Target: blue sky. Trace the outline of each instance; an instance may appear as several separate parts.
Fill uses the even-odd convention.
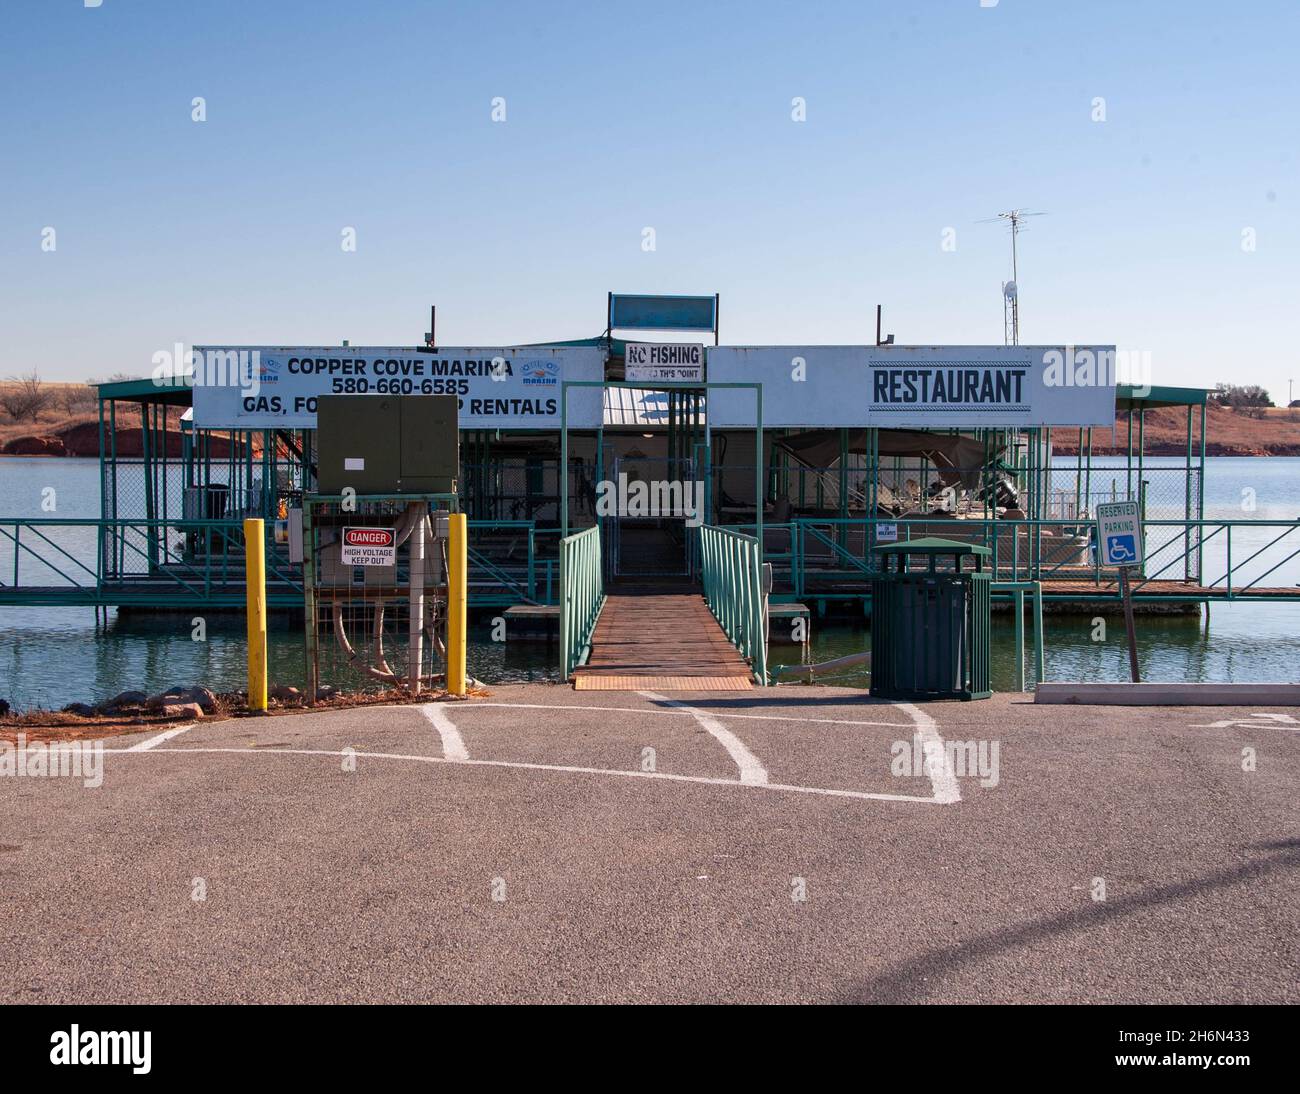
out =
[[[414,0],[235,2],[6,0],[0,15],[0,376],[37,367],[52,380],[148,372],[154,352],[177,343],[415,344],[436,302],[442,344],[503,344],[599,334],[607,291],[722,294],[722,340],[733,343],[859,343],[873,340],[875,303],[901,343],[1000,343],[1009,246],[1003,227],[978,221],[1014,206],[1043,212],[1021,237],[1022,341],[1108,343],[1151,354],[1155,383],[1261,382],[1280,400],[1300,373],[1298,5],[1293,3],[941,1],[905,3],[421,3]],[[193,97],[206,99],[207,121],[191,121]],[[491,121],[493,97],[505,97],[506,122]],[[341,250],[343,228],[356,228],[357,251]],[[790,120],[794,97],[806,100],[806,122]],[[43,228],[56,229],[56,251],[42,251]],[[1105,97],[1106,121],[1092,121],[1094,97]],[[655,229],[655,251],[642,250],[642,228]],[[941,249],[944,229],[956,229],[956,250]]]

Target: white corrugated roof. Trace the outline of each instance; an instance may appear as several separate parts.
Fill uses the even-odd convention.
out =
[[[666,427],[668,423],[668,393],[662,390],[619,388],[604,388],[604,426],[652,427],[657,426]],[[705,417],[701,413],[701,424]]]

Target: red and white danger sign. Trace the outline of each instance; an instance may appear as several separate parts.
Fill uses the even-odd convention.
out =
[[[396,547],[395,542],[395,530],[390,528],[364,527],[351,526],[344,529],[341,547],[341,563],[346,566],[395,566]]]

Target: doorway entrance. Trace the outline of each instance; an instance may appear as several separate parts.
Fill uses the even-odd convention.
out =
[[[703,481],[697,474],[694,459],[634,455],[614,458],[612,482],[616,487],[617,510],[608,517],[607,529],[613,578],[622,579],[676,578],[689,580],[694,576],[693,526],[703,515]]]

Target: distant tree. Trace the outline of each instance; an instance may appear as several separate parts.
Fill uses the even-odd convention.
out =
[[[1209,399],[1215,405],[1235,408],[1258,407],[1273,407],[1273,403],[1267,389],[1259,385],[1236,385],[1221,381]]]
[[[59,392],[59,401],[65,413],[71,415],[92,413],[97,409],[98,401],[96,389],[90,383],[65,385]]]
[[[0,387],[0,407],[14,422],[29,421],[36,421],[51,403],[51,392],[45,387],[36,370],[26,375],[9,377]]]

